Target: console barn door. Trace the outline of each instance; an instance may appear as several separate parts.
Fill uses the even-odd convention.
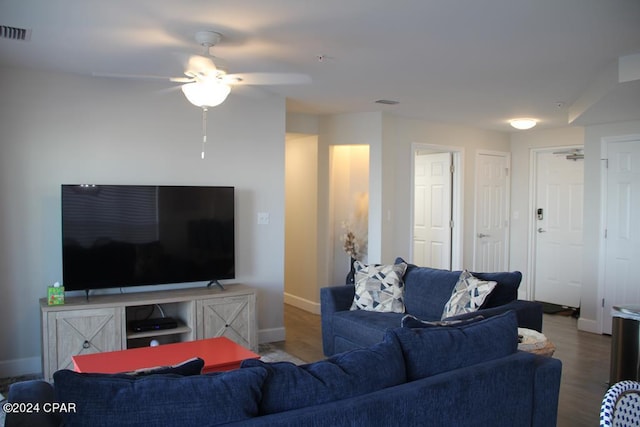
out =
[[[224,336],[244,347],[257,351],[257,332],[255,329],[255,295],[247,295],[245,296],[234,296],[201,300],[197,301],[197,317],[198,331],[197,335],[198,339],[212,338]]]
[[[121,350],[123,347],[122,312],[121,308],[114,308],[85,309],[61,311],[54,311],[47,313],[48,333],[43,351],[47,353],[44,364],[44,376],[46,380],[50,380],[54,372],[61,369],[73,369],[72,356],[76,355]]]

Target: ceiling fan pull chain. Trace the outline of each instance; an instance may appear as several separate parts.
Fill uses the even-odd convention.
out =
[[[207,114],[208,108],[206,107],[202,107],[202,126],[203,138],[202,145],[201,158],[204,159],[205,157],[205,145],[207,141]]]

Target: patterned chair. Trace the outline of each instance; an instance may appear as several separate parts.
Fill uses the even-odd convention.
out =
[[[640,427],[640,383],[636,381],[625,380],[617,383],[610,387],[603,399],[600,414],[600,427],[611,426],[619,427],[636,426]]]

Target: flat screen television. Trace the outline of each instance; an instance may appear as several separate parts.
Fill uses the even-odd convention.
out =
[[[146,285],[185,283],[235,278],[234,213],[234,187],[192,186],[103,185],[61,185],[63,285],[66,291],[99,289]]]

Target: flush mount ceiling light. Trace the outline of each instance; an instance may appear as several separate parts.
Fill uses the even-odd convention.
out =
[[[533,128],[537,124],[537,120],[536,119],[528,118],[516,118],[518,119],[513,119],[509,121],[510,125],[515,128],[521,130],[525,130]]]

